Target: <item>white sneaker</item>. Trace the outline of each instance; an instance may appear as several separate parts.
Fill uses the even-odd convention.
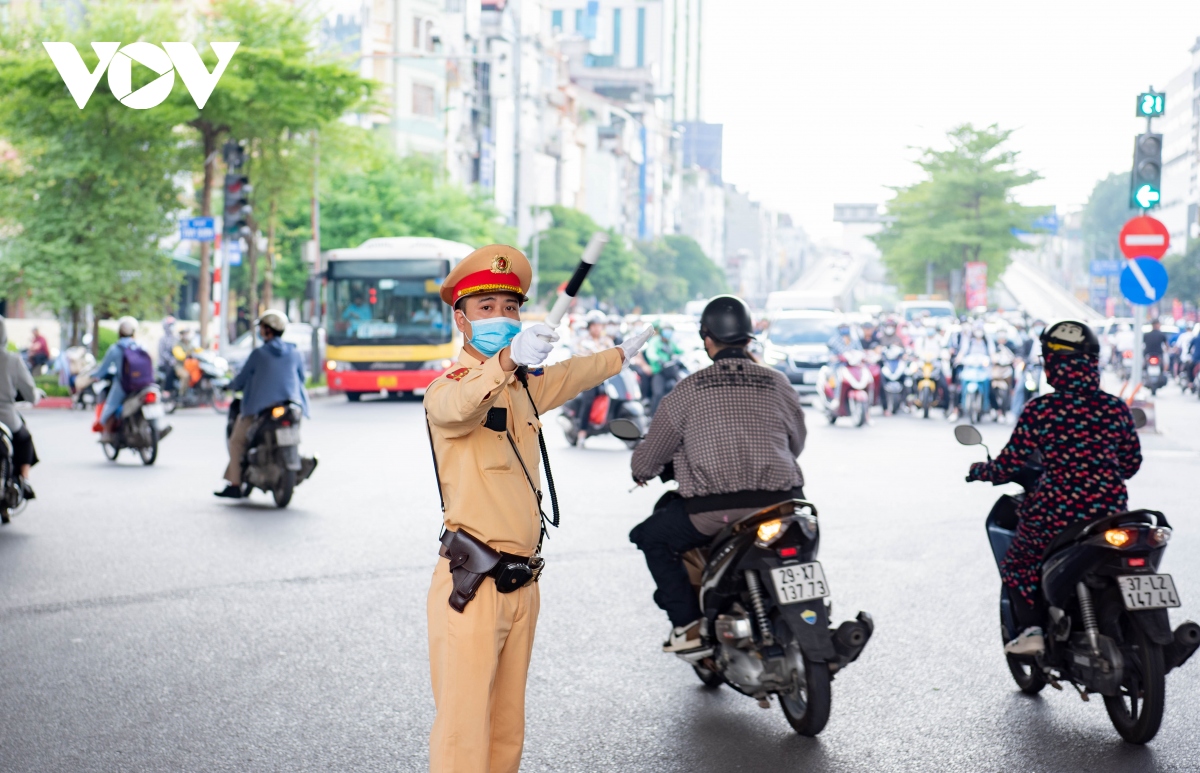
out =
[[[674,627],[668,639],[663,645],[663,652],[683,652],[698,649],[703,645],[700,635],[702,619],[698,619],[686,626]]]
[[[1044,653],[1045,647],[1043,632],[1040,627],[1028,627],[1018,637],[1006,644],[1004,650],[1006,654],[1019,655],[1040,655]]]

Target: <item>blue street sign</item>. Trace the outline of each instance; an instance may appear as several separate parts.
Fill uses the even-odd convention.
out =
[[[214,217],[198,217],[196,218],[186,218],[180,220],[180,238],[185,240],[208,241],[215,241]]]
[[[1162,300],[1168,285],[1168,273],[1159,261],[1149,257],[1138,257],[1129,261],[1120,276],[1120,288],[1123,295],[1133,305],[1150,305]]]
[[[227,259],[228,266],[239,266],[242,262],[242,249],[240,240],[234,239],[226,242],[225,247]]]
[[[1097,259],[1091,261],[1090,268],[1090,273],[1094,276],[1106,276],[1119,275],[1124,267],[1125,261],[1118,259]]]

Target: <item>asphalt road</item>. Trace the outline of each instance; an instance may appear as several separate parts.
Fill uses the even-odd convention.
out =
[[[212,498],[223,467],[222,419],[204,410],[181,412],[152,469],[124,456],[115,464],[105,461],[81,413],[32,410],[29,420],[44,462],[34,471],[39,499],[0,535],[0,771],[421,771],[434,710],[428,684],[424,604],[438,530],[438,509],[419,403],[319,401],[304,431],[304,448],[320,452],[321,466],[282,512],[261,494],[247,504]],[[1017,694],[1001,656],[996,609],[998,578],[982,529],[997,490],[962,479],[982,451],[956,446],[946,421],[878,417],[869,428],[831,427],[811,413],[808,446],[801,460],[822,521],[822,562],[832,587],[835,620],[872,611],[878,628],[863,657],[835,679],[832,720],[816,740],[795,736],[775,704],[769,711],[727,688],[705,690],[686,665],[658,651],[668,623],[652,601],[650,576],[627,536],[660,492],[656,487],[629,493],[628,451],[610,437],[571,450],[550,422],[547,436],[563,508],[563,526],[548,542],[539,628],[529,690],[525,771],[1194,771],[1200,768],[1200,661],[1169,675],[1167,713],[1159,738],[1143,749],[1120,742],[1100,702],[1048,689],[1037,699]],[[1177,529],[1163,569],[1172,572],[1185,604],[1171,619],[1200,618],[1200,523],[1195,504],[1200,468],[1200,401],[1171,394],[1159,400],[1160,435],[1143,437],[1147,463],[1130,485],[1133,504],[1165,510]],[[998,451],[1010,427],[985,426],[987,440]]]

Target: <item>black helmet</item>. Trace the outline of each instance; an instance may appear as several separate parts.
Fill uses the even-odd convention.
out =
[[[1087,324],[1073,320],[1063,320],[1047,326],[1042,332],[1039,338],[1044,354],[1083,354],[1095,356],[1099,355],[1100,347],[1098,338]]]
[[[748,307],[740,298],[730,295],[719,295],[709,301],[700,317],[700,335],[705,338],[710,338],[719,343],[733,345],[743,344],[749,341],[753,334],[753,323]]]

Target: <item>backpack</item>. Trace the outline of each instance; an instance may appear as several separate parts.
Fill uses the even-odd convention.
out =
[[[133,395],[150,385],[154,382],[154,369],[150,355],[143,349],[135,344],[124,349],[123,356],[123,363],[120,378],[121,386],[127,395]]]

